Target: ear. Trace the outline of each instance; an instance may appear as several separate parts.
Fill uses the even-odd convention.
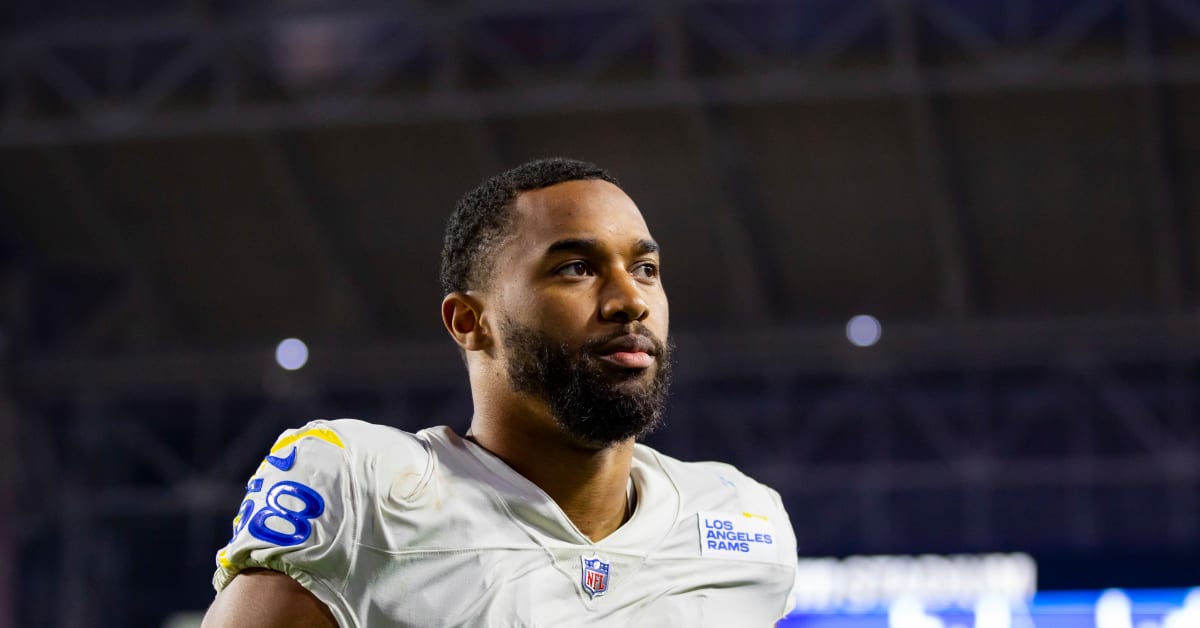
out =
[[[444,325],[456,343],[466,351],[475,351],[486,349],[491,343],[490,331],[484,323],[482,313],[482,303],[476,296],[461,292],[453,292],[444,297],[442,304],[442,317]]]

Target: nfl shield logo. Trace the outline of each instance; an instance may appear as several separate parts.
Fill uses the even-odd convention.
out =
[[[591,557],[581,557],[582,565],[582,578],[581,582],[584,589],[592,598],[598,597],[606,592],[608,587],[610,564],[601,559],[594,553]]]

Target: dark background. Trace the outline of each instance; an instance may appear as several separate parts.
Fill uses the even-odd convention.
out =
[[[214,552],[225,540],[246,479],[278,432],[317,417],[352,416],[412,429],[443,423],[464,429],[471,413],[464,368],[440,326],[436,275],[443,223],[458,196],[484,177],[533,157],[561,154],[595,161],[619,176],[662,244],[679,364],[669,426],[650,440],[672,456],[730,461],[783,493],[804,556],[886,553],[1028,551],[1038,559],[1042,587],[1181,586],[1200,584],[1200,444],[1197,440],[1200,319],[1196,318],[1200,208],[1200,3],[1195,0],[658,0],[371,2],[185,0],[10,0],[0,5],[0,579],[0,626],[159,626],[170,611],[206,607]],[[308,341],[312,359],[300,372],[283,372],[273,363],[274,344],[291,335]],[[844,323],[862,312],[883,321],[880,344],[861,349],[846,341]]]

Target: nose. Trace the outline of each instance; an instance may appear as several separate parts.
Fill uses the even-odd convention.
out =
[[[626,273],[617,273],[614,278],[607,282],[601,296],[600,313],[602,320],[623,323],[644,320],[649,314],[649,307],[639,286],[634,278]]]

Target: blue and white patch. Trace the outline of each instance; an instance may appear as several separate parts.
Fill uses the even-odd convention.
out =
[[[593,598],[603,595],[608,590],[610,564],[594,554],[590,557],[581,557],[582,567],[582,573],[581,584],[585,591]]]
[[[738,513],[697,512],[701,556],[736,560],[771,561],[777,560],[778,553],[775,546],[777,539],[773,523],[766,516],[747,512]]]

